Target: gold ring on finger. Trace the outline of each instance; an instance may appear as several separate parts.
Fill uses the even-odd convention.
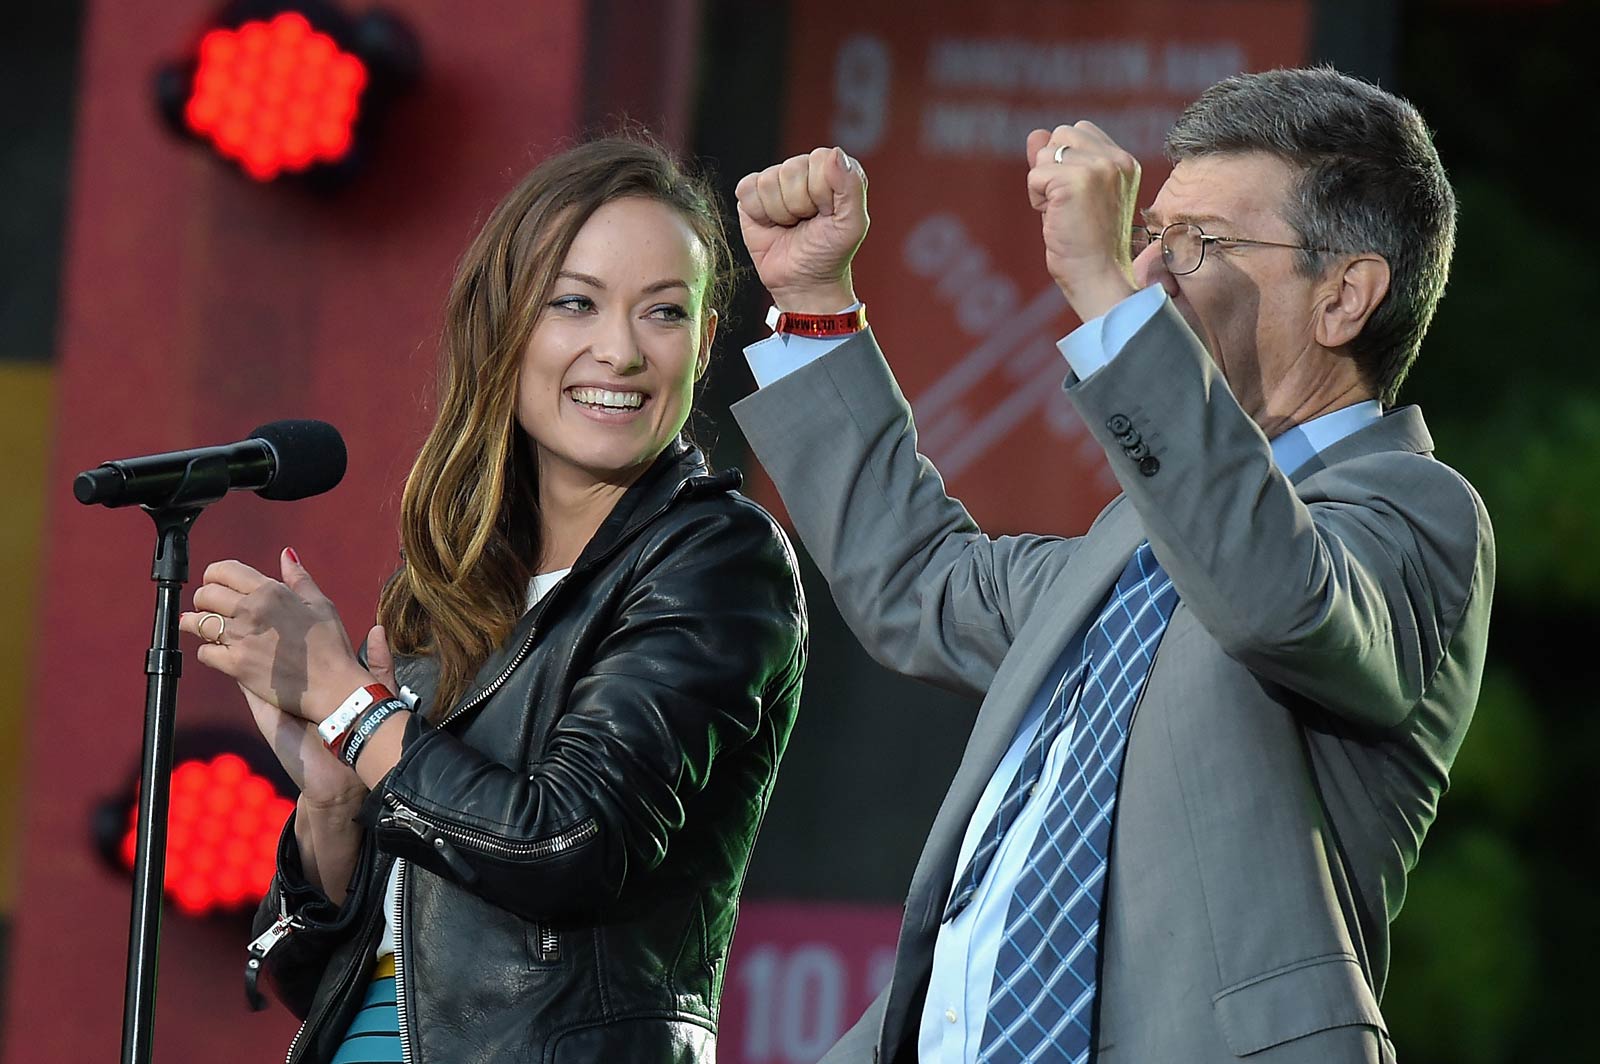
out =
[[[215,644],[221,645],[226,626],[226,618],[214,612],[206,612],[200,617],[196,625],[196,634],[204,641]],[[207,637],[204,628],[205,624],[214,618],[218,623],[218,627],[214,637]]]

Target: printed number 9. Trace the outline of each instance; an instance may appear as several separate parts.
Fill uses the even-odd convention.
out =
[[[840,45],[834,67],[835,112],[832,123],[833,140],[857,156],[868,154],[878,146],[886,130],[891,76],[891,62],[888,49],[879,37],[855,34]]]

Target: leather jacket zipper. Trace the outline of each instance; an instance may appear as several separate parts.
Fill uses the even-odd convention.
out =
[[[292,1064],[299,1045],[308,1027],[310,1020],[309,1016],[300,1026],[291,1042],[286,1055],[285,1064]]]
[[[477,879],[476,871],[464,859],[456,848],[431,823],[391,794],[387,794],[384,799],[390,810],[379,817],[379,825],[397,824],[411,831],[435,850],[452,870],[465,882],[470,883]]]
[[[560,960],[560,942],[558,933],[544,924],[536,924],[535,929],[537,934],[539,946],[539,958],[542,963],[554,963]]]
[[[385,795],[385,802],[391,809],[379,821],[400,824],[431,845],[452,868],[468,879],[477,877],[452,844],[457,842],[474,850],[509,859],[534,859],[551,856],[567,851],[598,834],[598,822],[593,818],[586,818],[573,827],[553,835],[528,842],[514,842],[477,830],[443,822],[411,808],[390,792]]]
[[[406,991],[404,959],[404,936],[406,889],[408,863],[403,859],[397,859],[397,881],[398,903],[396,907],[395,947],[394,959],[395,965],[397,1023],[401,1048],[402,1064],[411,1064],[414,1058],[412,1052],[411,1029]]]
[[[441,729],[466,712],[482,704],[500,688],[527,656],[538,630],[538,621],[542,615],[542,610],[540,615],[536,616],[513,659],[503,671],[488,685],[482,688],[470,699],[462,703],[438,724]],[[544,600],[550,599],[548,593]]]
[[[248,944],[249,959],[246,966],[246,992],[247,1000],[252,1011],[262,1011],[268,1003],[257,987],[266,957],[279,943],[292,934],[305,928],[304,923],[298,915],[291,916],[288,912],[287,899],[280,894],[280,915],[268,929]]]

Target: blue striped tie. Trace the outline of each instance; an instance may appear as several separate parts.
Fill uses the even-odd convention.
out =
[[[1157,647],[1179,598],[1147,543],[1140,546],[1119,579],[1108,602],[1085,636],[1083,687],[1067,761],[1008,909],[979,1056],[983,1064],[1064,1060],[1079,1064],[1089,1060],[1097,979],[1098,936],[1112,821],[1128,729]]]

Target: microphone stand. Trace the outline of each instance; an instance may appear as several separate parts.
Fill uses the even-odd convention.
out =
[[[183,658],[177,644],[181,590],[189,575],[188,533],[204,507],[226,495],[231,484],[226,457],[216,455],[192,460],[172,496],[159,505],[143,505],[154,521],[157,534],[151,576],[157,587],[152,642],[146,658],[147,691],[137,817],[137,837],[124,1011],[121,1064],[149,1064],[152,1058],[153,1022],[166,851],[177,686]]]

